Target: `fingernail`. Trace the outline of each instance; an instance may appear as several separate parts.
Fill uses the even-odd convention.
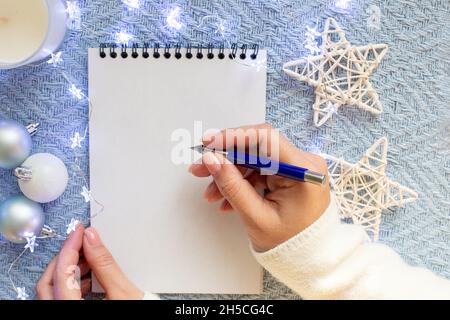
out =
[[[207,153],[203,155],[203,161],[210,174],[213,175],[217,174],[221,169],[221,164],[220,162],[215,155],[211,152],[207,152]]]
[[[99,236],[96,230],[92,227],[89,228],[85,230],[85,236],[87,239],[88,244],[92,246],[96,246],[101,244],[101,241]]]

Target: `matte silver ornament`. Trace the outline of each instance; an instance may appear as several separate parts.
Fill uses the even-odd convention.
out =
[[[41,205],[29,199],[22,195],[18,195],[9,198],[1,203],[0,204],[0,232],[3,236],[3,237],[12,242],[19,243],[26,243],[26,238],[24,237],[38,236],[40,235],[44,222],[44,213]]]
[[[47,203],[55,200],[62,195],[67,186],[69,178],[67,169],[64,163],[57,157],[51,154],[45,153],[38,153],[32,155],[26,159],[20,167],[15,169],[15,175],[19,178],[18,182],[21,190],[25,196],[34,201],[41,203]]]
[[[26,127],[12,120],[0,120],[0,168],[9,169],[13,169],[19,166],[30,155],[32,144],[32,142],[30,134]]]

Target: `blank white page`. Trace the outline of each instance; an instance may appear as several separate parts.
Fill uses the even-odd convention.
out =
[[[104,241],[124,271],[141,289],[156,293],[221,293],[254,294],[262,291],[262,270],[251,255],[248,238],[237,214],[224,214],[219,212],[217,203],[210,204],[202,197],[210,178],[195,178],[188,171],[189,163],[175,164],[170,155],[179,144],[172,135],[176,129],[182,129],[193,137],[185,147],[200,143],[201,129],[194,140],[194,121],[202,121],[203,131],[213,128],[219,129],[264,122],[266,89],[266,52],[261,50],[255,62],[248,57],[244,60],[217,59],[217,50],[215,59],[197,59],[193,50],[194,57],[189,60],[184,57],[179,60],[172,58],[132,58],[122,59],[119,54],[116,59],[99,57],[99,49],[89,49],[89,93],[92,109],[90,124],[90,181],[92,194],[106,209],[92,220],[92,225],[98,229]]]

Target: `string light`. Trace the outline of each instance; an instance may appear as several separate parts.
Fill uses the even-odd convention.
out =
[[[337,114],[338,110],[341,105],[338,103],[333,103],[329,101],[328,100],[327,105],[323,110],[329,114],[330,116],[333,115]]]
[[[66,1],[66,8],[65,12],[67,12],[68,16],[68,18],[66,24],[69,29],[75,29],[77,30],[81,28],[81,11],[77,1]]]
[[[130,34],[123,30],[120,30],[122,31],[116,33],[116,43],[119,44],[128,45],[130,41],[134,38],[133,35]]]
[[[140,7],[141,1],[139,0],[122,0],[123,3],[130,9],[139,9]]]
[[[349,13],[351,8],[350,9],[350,4],[351,0],[336,0],[333,7],[333,10],[339,13]]]
[[[81,90],[82,89],[79,89],[73,84],[72,83],[69,89],[69,92],[75,97],[80,100],[82,99],[84,95],[83,94]]]
[[[29,298],[25,287],[16,287],[11,276],[11,270],[28,250],[33,254],[38,244],[36,239],[57,238],[65,239],[65,236],[60,235],[45,225],[40,235],[28,234],[24,237],[27,241],[23,250],[10,265],[7,274],[14,290],[17,292],[17,299],[25,300]],[[65,1],[66,5],[67,21],[67,28],[77,30],[81,29],[81,10],[77,1]],[[94,218],[104,210],[104,206],[94,198],[88,187],[88,182],[79,164],[80,156],[75,153],[75,166],[79,176],[83,178],[85,185],[80,193],[85,202],[93,202],[101,208],[92,215],[90,219]],[[172,6],[165,12],[167,27],[173,31],[180,31],[184,26],[181,20],[183,12],[180,6]],[[90,107],[89,119],[92,111],[92,106],[88,97],[75,85],[73,80],[62,70],[60,70],[61,74],[69,84],[70,86],[68,91],[79,100],[86,98]],[[228,41],[225,37],[225,33],[227,32],[226,21],[216,16],[206,16],[201,19],[214,17],[215,21],[213,25],[215,26],[214,34],[219,34],[224,41]],[[122,44],[127,45],[134,39],[133,35],[123,30],[115,34],[117,44]],[[82,147],[82,143],[86,138],[87,130],[83,136],[77,131],[70,140],[72,149],[77,149]],[[54,67],[58,67],[63,63],[62,52],[60,51],[54,53],[50,53],[50,57],[46,62]],[[140,8],[144,0],[122,0],[122,3],[130,9],[142,9]],[[70,223],[66,227],[66,234],[68,235],[75,230],[78,224],[83,223],[80,221],[71,217]],[[247,66],[255,67],[257,72],[266,67],[264,60],[258,60]]]
[[[66,10],[65,10],[68,14],[69,18],[72,18],[76,16],[80,11],[80,9],[78,5],[77,1],[66,1]]]
[[[316,27],[312,27],[306,26],[307,30],[305,34],[306,38],[304,42],[304,44],[305,48],[309,50],[311,55],[317,55],[321,53],[321,48],[320,50],[319,45],[316,39],[321,36],[321,33],[316,30]]]
[[[91,201],[92,200],[91,191],[85,186],[83,186],[81,194],[83,196],[86,203]]]
[[[217,29],[215,33],[217,34],[218,33],[223,37],[225,33],[226,29],[224,24],[224,20],[220,19],[217,25]]]
[[[27,243],[24,248],[25,249],[29,249],[31,253],[34,253],[34,250],[37,245],[38,247],[38,244],[36,242],[36,236],[31,234],[30,236],[25,236]]]
[[[214,29],[214,34],[218,34],[223,38],[225,38],[225,34],[227,30],[226,23],[226,21],[214,15],[208,15],[201,18],[200,22],[197,27],[200,28],[204,25],[206,20],[210,20],[214,21],[215,31]]]
[[[81,148],[81,143],[85,138],[86,137],[82,137],[79,132],[76,132],[72,138],[70,138],[71,142],[72,142],[71,147],[73,149],[77,148]]]
[[[169,10],[169,11],[166,18],[167,24],[170,28],[177,30],[180,30],[183,26],[184,25],[180,22],[179,21],[181,14],[181,8],[177,6],[176,6]]]
[[[55,67],[59,65],[63,60],[61,57],[62,53],[60,50],[59,52],[55,53],[57,54],[51,53],[51,57],[47,62],[48,64],[52,64]]]
[[[80,223],[80,221],[73,218],[72,218],[70,222],[67,226],[66,234],[68,235],[72,232],[76,230],[76,226]]]
[[[27,300],[29,296],[26,292],[26,291],[25,287],[17,287],[16,289],[17,295],[17,299],[22,300]]]

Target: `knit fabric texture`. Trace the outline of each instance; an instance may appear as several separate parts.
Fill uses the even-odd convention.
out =
[[[311,151],[321,151],[354,162],[380,137],[387,136],[389,140],[387,176],[420,193],[418,201],[383,213],[379,241],[394,248],[408,263],[426,267],[450,279],[450,143],[448,138],[450,131],[450,34],[450,2],[446,0],[400,0],[396,1],[374,0],[350,0],[348,12],[341,13],[334,11],[335,0],[267,0],[171,1],[181,8],[182,30],[173,33],[167,26],[168,1],[141,1],[141,10],[129,9],[119,0],[79,0],[82,22],[80,30],[69,30],[61,47],[63,63],[58,67],[44,64],[0,71],[0,118],[14,119],[24,124],[35,121],[42,124],[34,139],[33,152],[51,152],[65,161],[70,173],[70,183],[62,198],[44,206],[47,224],[63,235],[71,218],[87,221],[89,205],[80,194],[85,183],[74,168],[75,160],[70,139],[77,131],[82,133],[88,124],[88,106],[86,100],[77,100],[69,91],[70,86],[63,76],[64,71],[87,95],[87,49],[103,42],[115,42],[115,33],[123,30],[131,33],[138,42],[213,44],[217,46],[225,41],[217,30],[217,17],[224,20],[226,42],[255,43],[268,50],[267,121],[284,132],[298,147]],[[355,107],[342,108],[334,118],[321,128],[314,128],[313,120],[314,89],[306,84],[288,78],[281,70],[283,63],[307,55],[304,43],[306,27],[316,25],[320,32],[326,17],[334,17],[345,32],[348,40],[354,45],[385,42],[390,50],[370,79],[384,106],[384,112],[379,116],[374,116]],[[27,252],[10,273],[17,287],[25,287],[33,298],[35,284],[48,263],[62,245],[62,239],[39,240],[34,254]],[[9,265],[24,247],[0,238],[0,299],[10,299],[17,297],[6,275]],[[264,280],[264,292],[261,296],[197,295],[165,295],[161,298],[300,298],[266,273]],[[8,170],[0,170],[0,201],[20,192],[16,180]],[[88,141],[84,141],[78,153],[82,155],[81,168],[88,178]],[[376,7],[381,12],[379,30],[369,23]],[[165,106],[150,105],[155,109]]]

